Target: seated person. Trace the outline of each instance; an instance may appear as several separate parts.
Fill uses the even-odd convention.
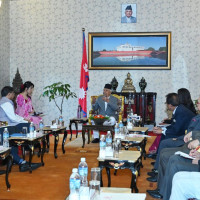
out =
[[[180,136],[177,138],[172,138],[166,139],[160,142],[159,148],[158,155],[162,149],[167,148],[178,147],[184,145],[187,141],[188,143],[190,136],[191,138],[192,132],[193,131],[200,131],[200,114],[192,118],[188,127],[187,132],[189,134]],[[157,159],[156,157],[156,163],[154,165],[154,169],[158,170],[159,159],[159,155]],[[197,105],[198,110],[200,110],[200,97],[199,97]]]
[[[178,95],[175,93],[169,93],[166,97],[166,99],[167,109],[173,111],[172,124],[166,127],[167,128],[154,127],[153,132],[156,134],[162,134],[162,136],[161,140],[163,139],[172,138],[176,138],[185,134],[185,130],[187,129],[189,124],[191,120],[195,115],[193,112],[181,104],[179,104],[179,102]]]
[[[147,191],[152,197],[157,198],[163,198],[163,200],[168,200],[170,196],[171,192],[172,184],[172,180],[175,174],[176,173],[180,171],[188,171],[197,172],[199,169],[198,165],[196,165],[198,160],[197,159],[197,154],[198,154],[196,149],[200,144],[200,131],[192,131],[192,140],[191,140],[181,147],[171,148],[166,148],[161,151],[160,156],[158,176],[157,190],[147,190]],[[186,153],[195,158],[194,160],[182,157],[182,156],[177,155],[173,154],[178,151],[180,151]]]
[[[199,172],[188,172],[184,171],[178,172],[174,175],[172,185],[172,190],[170,198],[170,200],[174,200],[178,199],[183,200],[194,199],[200,199],[200,189],[199,191],[200,185],[200,170],[199,171]],[[200,159],[198,162],[199,162],[199,169],[200,168],[200,163]]]
[[[20,90],[20,94],[17,96],[16,101],[17,104],[16,113],[17,114],[29,120],[35,124],[35,125],[39,126],[39,122],[40,122],[42,118],[38,116],[33,116],[35,111],[34,110],[33,105],[32,107],[32,102],[31,98],[34,88],[34,84],[29,81],[27,81],[21,86]]]
[[[109,116],[110,118],[109,122],[103,122],[110,125],[114,125],[115,124],[118,117],[117,113],[116,115],[118,108],[118,99],[115,97],[111,95],[111,84],[106,84],[103,91],[103,95],[99,96],[97,99],[93,98],[92,101],[92,107],[94,111],[98,110],[98,114],[104,115],[105,116]],[[98,143],[99,141],[99,132],[97,131],[93,131],[94,141],[93,139],[92,143]]]
[[[190,110],[196,115],[197,113],[195,109],[194,105],[191,98],[190,92],[185,88],[181,88],[179,89],[177,95],[178,93],[179,104],[181,104],[188,108]],[[160,136],[158,135],[154,142],[149,149],[149,153],[151,154],[155,153],[158,149],[160,140]],[[172,122],[172,120],[170,119],[164,119],[164,121],[159,125],[167,124],[171,124]],[[150,154],[149,156],[151,156]]]
[[[177,92],[179,100],[179,104],[181,104],[188,108],[190,110],[196,115],[197,113],[195,107],[191,98],[191,95],[189,91],[185,88],[180,88]],[[169,124],[173,123],[172,122],[171,119],[164,119],[164,121],[162,122]]]
[[[9,126],[15,126],[19,129],[20,129],[24,126],[27,126],[27,123],[30,122],[28,119],[24,119],[24,118],[14,113],[14,104],[12,100],[14,99],[15,94],[13,88],[9,86],[5,86],[1,91],[1,95],[2,97],[0,101],[0,121],[7,121]],[[18,148],[16,147],[12,147],[11,149],[11,153],[13,156],[13,162],[19,165],[20,172],[21,171],[25,170],[26,171],[29,169],[28,164],[25,160],[21,159],[18,155]],[[35,167],[34,165],[33,168]]]
[[[161,141],[164,139],[172,138],[176,138],[185,134],[185,130],[186,130],[190,122],[190,121],[195,115],[194,113],[183,105],[179,103],[179,99],[177,94],[175,93],[168,93],[170,94],[166,95],[166,99],[167,109],[171,111],[173,111],[172,123],[169,126],[161,128],[159,127],[154,127],[153,132],[156,134],[161,135]]]

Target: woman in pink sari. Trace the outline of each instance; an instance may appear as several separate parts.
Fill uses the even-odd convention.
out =
[[[17,97],[16,100],[17,106],[16,110],[16,114],[30,120],[32,122],[36,125],[38,126],[40,121],[42,118],[38,116],[33,116],[35,111],[32,105],[31,97],[34,89],[34,84],[29,81],[27,81],[22,85],[20,89],[20,93]]]

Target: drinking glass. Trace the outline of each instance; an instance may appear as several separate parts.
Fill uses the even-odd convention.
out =
[[[89,187],[87,187],[81,186],[80,189],[80,193],[79,191],[80,195],[80,200],[90,200],[90,198]]]
[[[100,181],[96,180],[92,180],[89,182],[90,196],[90,200],[100,200]]]
[[[0,146],[4,145],[3,144],[3,134],[0,134]]]
[[[120,145],[116,140],[113,144],[113,157],[115,158],[119,158],[119,153]]]
[[[27,135],[27,127],[22,127],[22,134]]]
[[[96,168],[91,168],[91,182],[92,180],[96,181],[100,181],[100,168],[98,167]]]

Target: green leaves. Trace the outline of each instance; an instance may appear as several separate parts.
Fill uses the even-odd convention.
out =
[[[62,82],[58,82],[56,83],[52,83],[54,84],[45,87],[44,90],[45,90],[41,96],[46,97],[50,98],[49,99],[49,101],[50,103],[53,99],[55,103],[62,115],[62,109],[63,101],[64,99],[68,100],[69,97],[76,98],[77,98],[77,97],[76,93],[70,91],[70,87],[72,87],[68,84],[63,84]],[[61,98],[62,99],[60,107],[57,103],[56,100],[57,98]]]

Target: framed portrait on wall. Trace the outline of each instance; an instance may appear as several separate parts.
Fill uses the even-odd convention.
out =
[[[137,11],[136,8],[136,4],[122,4],[121,15],[121,23],[135,23],[137,22],[136,11]]]

